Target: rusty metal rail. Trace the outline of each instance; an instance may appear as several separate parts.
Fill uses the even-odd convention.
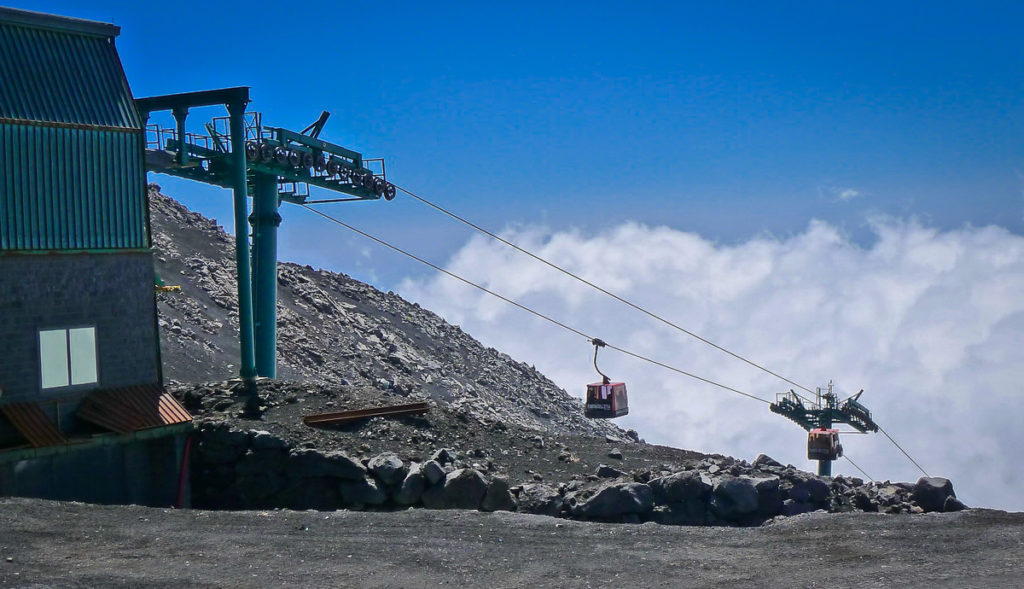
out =
[[[429,402],[419,402],[415,403],[366,409],[351,410],[303,416],[303,420],[306,425],[313,426],[342,424],[375,417],[391,417],[422,414],[429,411]]]

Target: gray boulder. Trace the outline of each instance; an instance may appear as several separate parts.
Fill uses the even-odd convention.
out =
[[[443,485],[436,485],[424,491],[422,498],[425,506],[434,509],[479,509],[486,494],[488,486],[486,478],[479,472],[471,468],[453,470],[446,476]]]
[[[782,467],[785,466],[770,457],[764,454],[759,454],[751,464],[751,468],[774,467]]]
[[[426,478],[423,474],[420,463],[412,463],[401,485],[394,496],[396,502],[403,505],[413,505],[419,503],[426,486]]]
[[[446,473],[443,467],[436,460],[430,460],[423,464],[421,470],[427,482],[431,485],[436,485],[444,480]]]
[[[504,477],[493,477],[488,487],[481,506],[481,510],[486,511],[514,511],[516,507],[515,499],[510,491],[509,483]]]
[[[360,480],[365,477],[366,469],[362,464],[343,453],[337,451],[325,453],[312,449],[295,449],[290,452],[287,470],[290,477],[298,478],[326,477],[353,480]]]
[[[443,466],[444,465],[452,463],[455,461],[456,453],[453,449],[443,448],[434,452],[429,459],[438,463]]]
[[[339,488],[343,501],[348,504],[359,505],[382,505],[387,499],[386,494],[380,487],[375,480],[364,478],[360,480],[344,480],[339,483]]]
[[[901,489],[893,485],[885,485],[877,489],[876,496],[877,503],[883,506],[890,506],[897,505],[903,502],[903,498]]]
[[[782,494],[780,490],[780,479],[776,476],[769,476],[765,477],[756,477],[752,479],[758,496],[758,514],[769,517],[780,514],[783,506],[783,501]]]
[[[605,519],[618,517],[627,514],[640,514],[649,512],[653,510],[654,502],[653,493],[649,485],[641,483],[613,483],[601,486],[595,489],[586,489],[573,493],[566,497],[571,513],[576,516],[588,518],[600,518]]]
[[[943,512],[952,512],[961,511],[968,508],[967,506],[957,498],[955,496],[951,496],[946,498],[943,507]]]
[[[616,478],[626,476],[628,473],[607,465],[600,464],[595,473],[597,477],[606,478]]]
[[[911,497],[912,501],[927,512],[942,511],[948,497],[956,497],[951,483],[948,479],[939,477],[921,477],[914,486]]]
[[[878,504],[873,501],[868,493],[862,490],[856,490],[853,495],[852,501],[855,506],[862,511],[867,512],[878,512]]]
[[[557,490],[548,485],[542,484],[527,484],[522,486],[518,496],[518,508],[520,512],[552,516],[556,516],[560,513],[564,500]]]
[[[713,512],[719,517],[727,521],[736,521],[756,512],[759,507],[758,497],[755,480],[748,477],[725,477],[717,481],[714,485],[710,505]]]
[[[782,494],[786,500],[787,499],[804,503],[810,501],[810,493],[805,481],[794,483],[796,484],[785,483],[781,486]]]
[[[828,500],[830,493],[830,489],[828,483],[819,478],[809,478],[805,483],[809,493],[810,502],[821,503]]]
[[[371,459],[367,465],[368,470],[379,480],[386,486],[394,486],[404,481],[407,470],[403,462],[395,453],[388,452],[378,455]]]
[[[655,501],[662,504],[679,503],[686,503],[694,500],[706,501],[712,490],[711,480],[696,471],[677,472],[664,477],[655,478],[648,483],[652,490]]]

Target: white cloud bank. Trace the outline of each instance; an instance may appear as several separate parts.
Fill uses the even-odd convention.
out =
[[[502,236],[710,340],[813,389],[833,379],[843,397],[865,388],[861,401],[872,410],[875,418],[931,475],[950,477],[960,497],[970,505],[1024,511],[1021,458],[1024,447],[1024,238],[996,226],[941,232],[910,222],[883,221],[873,225],[878,241],[868,249],[854,245],[829,224],[813,221],[803,233],[786,239],[756,238],[735,246],[716,245],[693,233],[629,223],[596,235],[528,229],[508,231]],[[496,242],[474,237],[452,259],[446,268],[607,342],[770,400],[790,386]],[[806,460],[804,431],[763,404],[606,349],[598,360],[604,372],[628,382],[631,413],[619,425],[635,428],[650,442],[753,459],[759,452],[812,471],[816,463]],[[405,282],[400,291],[485,342],[533,365],[576,396],[596,376],[591,365],[592,348],[585,340],[446,276]],[[921,473],[881,435],[845,435],[843,442],[849,457],[874,478],[914,481]],[[833,473],[861,476],[849,463],[840,459]]]

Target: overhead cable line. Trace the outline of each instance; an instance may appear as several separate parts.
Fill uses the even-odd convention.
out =
[[[843,457],[870,481],[874,481],[875,479],[869,475],[848,457],[844,453]]]
[[[884,434],[886,438],[902,452],[927,478],[931,476],[922,468],[918,462],[911,457],[908,452],[901,447],[884,429],[879,426],[879,431]]]
[[[397,189],[417,200],[452,218],[461,222],[486,235],[520,252],[617,300],[637,310],[662,323],[674,328],[742,361],[809,393],[814,394],[812,390],[763,366],[735,353],[640,306],[612,292],[515,244],[428,200],[400,186],[395,185]]]
[[[430,267],[444,274],[480,290],[514,306],[584,338],[592,343],[595,338],[577,329],[469,280],[372,235],[350,225],[321,211],[306,205],[299,205],[311,212],[367,238],[394,251]],[[606,343],[606,346],[619,352],[723,389],[770,405],[770,401],[666,364],[634,352]]]
[[[581,331],[456,274],[372,235],[356,228],[338,219],[307,205],[300,206],[332,222],[348,229],[392,250],[497,298],[542,319],[593,342],[594,338]],[[606,343],[606,346],[619,352],[720,388],[766,404],[771,404],[770,401],[694,374],[631,351]],[[930,476],[885,430],[879,427],[880,431],[926,476]],[[809,392],[807,388],[801,386],[710,342],[707,343]],[[683,329],[608,292],[609,295],[701,340],[707,341]],[[850,459],[846,457],[849,462],[868,479],[875,480]],[[536,258],[586,283],[590,283],[540,258]],[[421,198],[403,189],[398,188],[416,198]],[[607,292],[599,287],[591,285],[603,292]],[[513,244],[509,243],[513,248],[520,249]],[[529,255],[536,257],[531,253],[521,250]],[[437,207],[431,203],[424,201],[431,206]],[[504,242],[501,238],[491,235]]]

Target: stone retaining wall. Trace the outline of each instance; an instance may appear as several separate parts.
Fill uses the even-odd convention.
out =
[[[816,476],[761,456],[751,464],[743,462],[721,465],[711,458],[688,471],[627,473],[602,465],[592,476],[559,484],[529,483],[513,486],[503,477],[486,475],[452,449],[438,449],[426,462],[406,462],[391,452],[360,460],[341,452],[324,452],[311,448],[291,448],[285,441],[264,431],[238,431],[223,423],[203,423],[198,428],[192,466],[193,506],[210,509],[396,509],[412,507],[439,509],[507,510],[586,520],[632,523],[653,522],[675,525],[758,525],[776,516],[790,516],[817,510],[910,513],[964,509],[947,479],[923,478],[916,483],[868,483],[856,478]]]

